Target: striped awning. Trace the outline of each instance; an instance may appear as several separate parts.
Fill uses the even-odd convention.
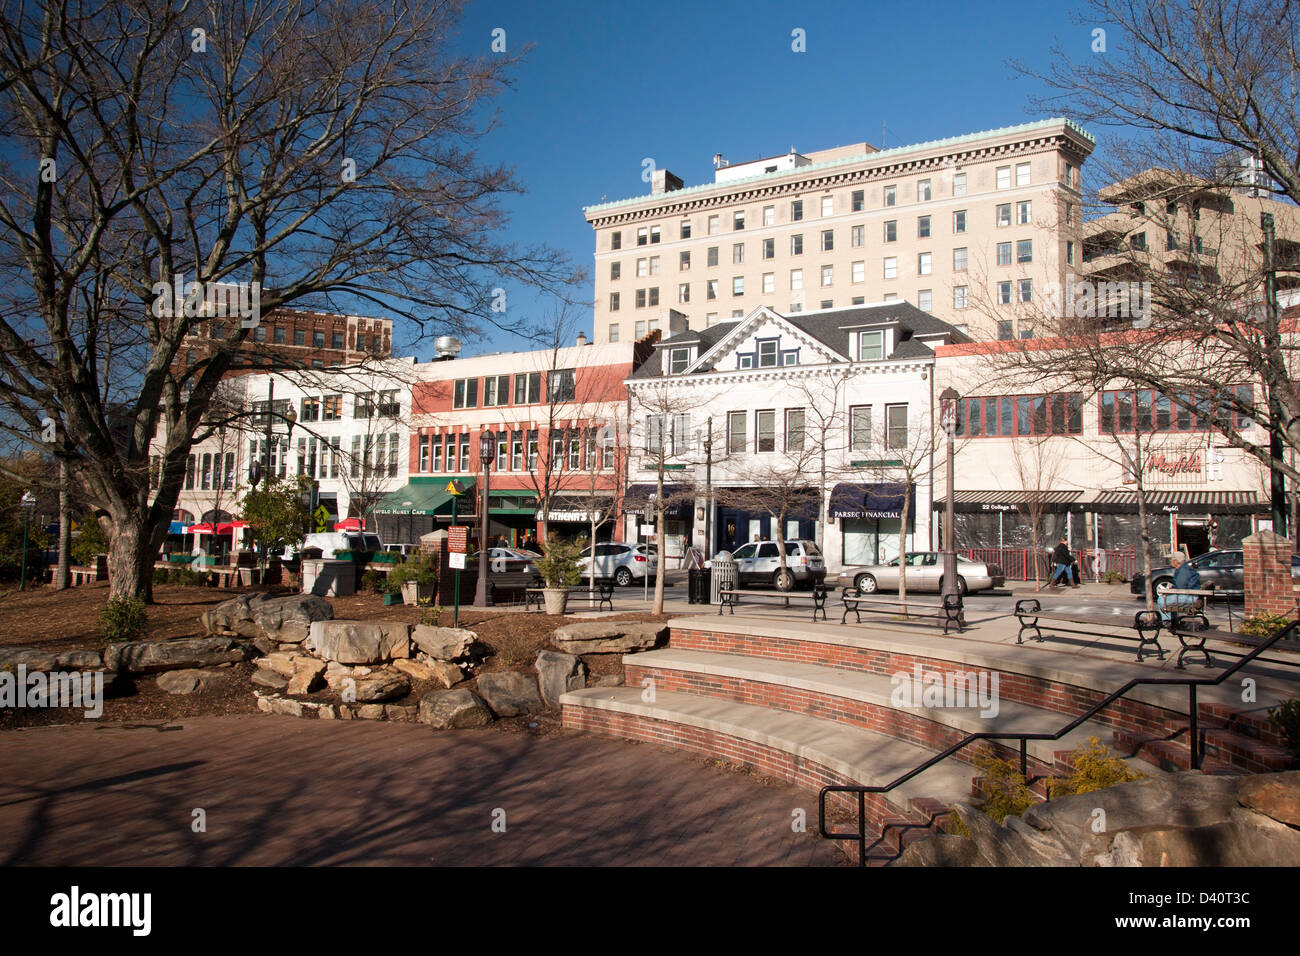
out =
[[[1153,490],[1145,493],[1146,510],[1150,513],[1231,514],[1265,514],[1269,512],[1269,504],[1252,491]],[[1102,491],[1090,502],[1085,504],[1084,509],[1100,513],[1118,513],[1135,514],[1139,512],[1136,491]]]
[[[954,511],[958,513],[984,513],[1004,511],[1026,512],[1038,507],[1044,513],[1087,510],[1079,501],[1084,492],[1077,490],[1052,490],[1039,492],[1020,490],[958,490],[954,496]],[[933,509],[942,512],[947,506],[946,497],[934,500]]]

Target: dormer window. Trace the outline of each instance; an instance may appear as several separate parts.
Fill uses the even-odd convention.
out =
[[[670,374],[681,374],[685,372],[690,365],[691,357],[691,349],[687,348],[672,348],[669,353],[669,370]]]
[[[758,343],[758,363],[759,367],[776,367],[778,363],[778,343],[775,339],[774,340],[762,341]]]
[[[875,330],[873,331],[862,331],[857,333],[857,361],[875,361],[884,359],[884,330]]]

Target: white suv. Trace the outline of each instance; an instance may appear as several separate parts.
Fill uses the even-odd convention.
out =
[[[649,577],[653,579],[657,572],[657,551],[653,546],[641,544],[609,543],[598,543],[593,547],[587,547],[577,561],[585,580],[594,555],[596,580],[613,580],[620,586],[629,586],[633,581]]]
[[[826,571],[823,556],[815,541],[795,539],[785,541],[786,571],[782,573],[779,547],[776,541],[751,542],[740,547],[732,554],[738,565],[738,585],[770,585],[784,591],[791,590],[797,586],[808,587],[824,582]]]

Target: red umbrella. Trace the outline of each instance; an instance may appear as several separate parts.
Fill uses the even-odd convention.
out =
[[[346,531],[359,532],[364,530],[364,524],[363,519],[353,517],[337,522],[335,526],[335,531]]]
[[[186,533],[191,534],[210,534],[214,533],[213,525],[210,523],[193,524],[187,529]]]

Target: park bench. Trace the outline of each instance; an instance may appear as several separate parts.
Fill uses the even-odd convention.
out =
[[[73,586],[78,586],[84,583],[94,583],[97,579],[97,572],[95,568],[80,566],[74,566],[70,568],[71,582]]]
[[[505,603],[497,597],[499,592],[522,593],[528,602],[528,592],[536,582],[536,575],[526,571],[492,573],[488,575],[488,597],[491,604]]]
[[[1112,618],[1044,612],[1038,598],[1026,598],[1016,601],[1014,613],[1021,624],[1016,644],[1023,644],[1025,634],[1032,629],[1031,639],[1040,642],[1044,640],[1039,624],[1040,620],[1054,623],[1085,626],[1093,629],[1085,630],[1075,627],[1056,627],[1055,630],[1095,637],[1107,637],[1120,636],[1126,639],[1134,639],[1131,634],[1117,634],[1107,631],[1098,631],[1097,628],[1127,628],[1135,632],[1138,642],[1137,661],[1142,662],[1148,646],[1153,644],[1160,660],[1164,659],[1165,651],[1159,640],[1159,632],[1164,625],[1159,611],[1143,610],[1135,613],[1132,625],[1118,622]]]
[[[603,610],[607,605],[609,610],[614,610],[612,601],[615,585],[613,581],[601,581],[597,580],[594,589],[584,585],[567,588],[570,597],[585,598],[590,601],[599,601],[598,609]],[[526,590],[526,610],[536,605],[540,613],[544,608],[544,589],[539,587],[531,587]]]
[[[822,620],[826,620],[825,606],[827,597],[825,586],[819,583],[814,585],[810,592],[730,590],[724,589],[719,591],[719,617],[726,606],[732,615],[742,596],[748,599],[771,599],[783,601],[783,605],[793,601],[801,603],[812,602],[812,620],[817,622],[819,612]]]
[[[841,623],[847,623],[847,614],[853,611],[857,623],[861,623],[861,612],[886,613],[924,619],[934,618],[943,628],[943,634],[947,634],[950,627],[955,627],[960,634],[965,626],[963,603],[960,594],[944,595],[939,605],[908,600],[904,601],[881,598],[874,592],[868,595],[853,587],[843,589],[841,599],[844,609]]]

